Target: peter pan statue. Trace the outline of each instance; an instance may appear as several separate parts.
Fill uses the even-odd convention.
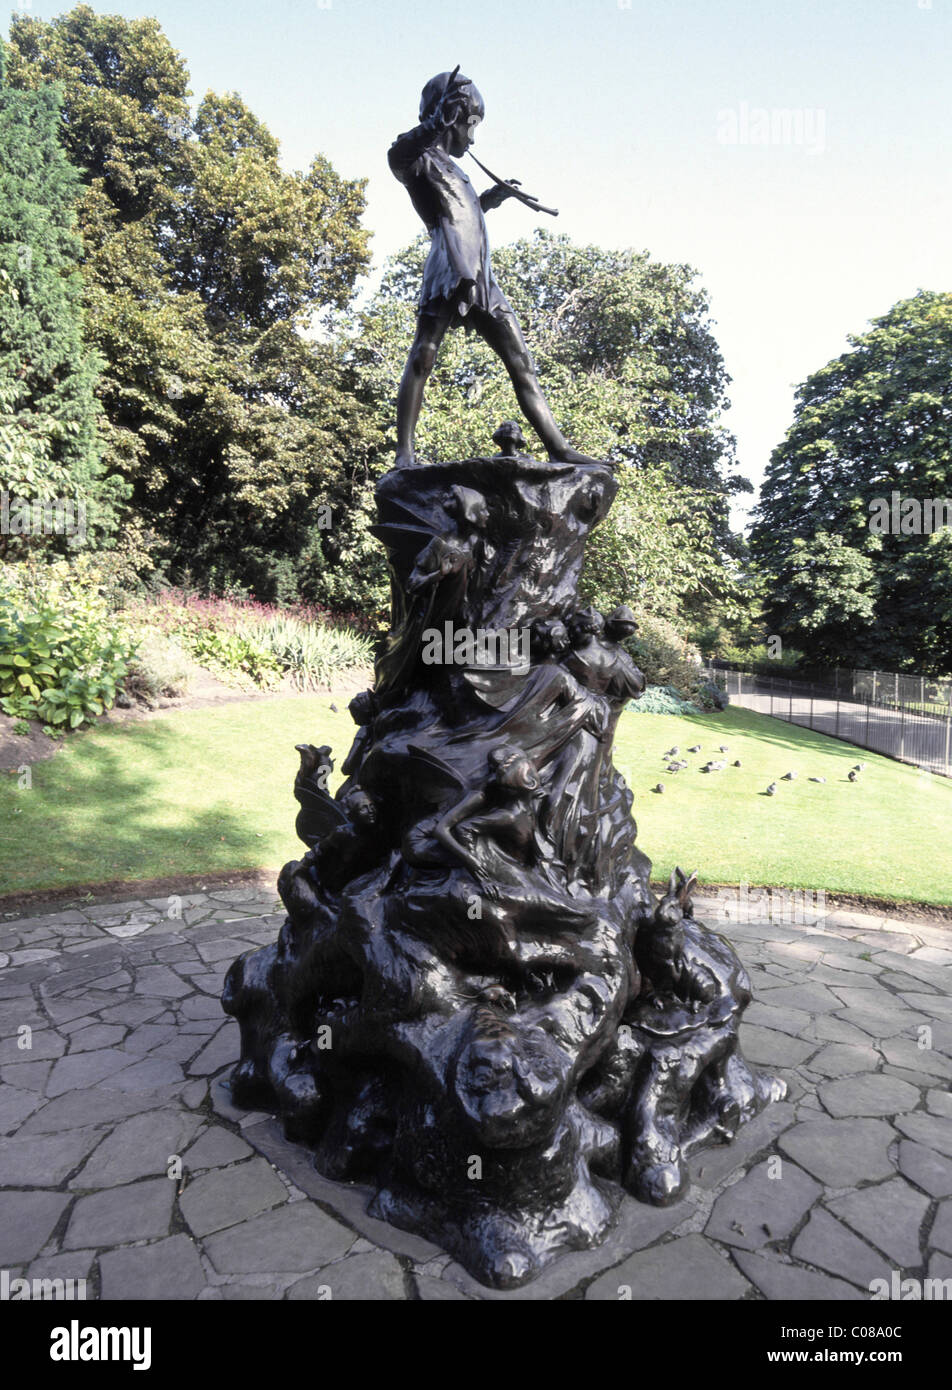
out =
[[[538,434],[550,459],[577,464],[595,462],[570,447],[557,425],[537,379],[536,370],[514,313],[493,275],[484,213],[513,196],[540,210],[548,211],[514,185],[500,180],[479,196],[455,160],[468,152],[485,110],[482,97],[471,81],[457,70],[434,76],[422,90],[419,125],[398,137],[387,154],[392,172],[406,186],[414,207],[430,233],[431,245],[425,265],[416,332],[398,392],[396,468],[414,465],[414,435],[427,381],[446,330],[466,321],[500,357],[509,374],[522,412]]]

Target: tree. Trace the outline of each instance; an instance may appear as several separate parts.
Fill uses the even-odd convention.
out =
[[[521,322],[557,419],[580,449],[616,462],[622,490],[606,523],[594,532],[582,589],[597,602],[636,601],[670,616],[732,599],[739,546],[728,525],[728,498],[751,486],[733,472],[734,441],[720,423],[728,378],[707,321],[707,303],[688,266],[663,266],[644,254],[575,246],[567,238],[540,233],[494,253],[495,270]],[[417,436],[420,457],[438,460],[486,452],[494,426],[515,413],[512,388],[498,359],[476,335],[456,331],[447,335],[429,384]],[[389,262],[378,293],[355,323],[353,353],[382,431],[389,428],[397,386],[412,333],[426,242],[423,236]]]
[[[83,340],[82,280],[78,270],[81,242],[75,231],[73,206],[80,180],[59,143],[60,101],[58,92],[47,83],[30,92],[15,91],[6,80],[6,46],[0,41],[0,453],[2,486],[15,510],[22,514],[22,503],[73,503],[74,543],[103,542],[113,529],[118,480],[106,480],[100,458],[95,387],[99,362]],[[28,549],[62,547],[64,540],[13,526],[0,537],[0,556],[6,559],[21,557]]]
[[[236,93],[206,95],[191,118],[187,69],[155,20],[97,14],[82,5],[51,22],[19,17],[13,23],[12,81],[29,90],[54,77],[64,89],[62,138],[87,173],[78,212],[85,245],[84,272],[89,321],[105,364],[100,389],[106,458],[133,486],[122,535],[136,565],[160,564],[171,577],[206,587],[245,586],[265,597],[293,597],[311,582],[310,566],[326,562],[314,531],[315,517],[343,476],[360,472],[375,435],[357,408],[349,370],[327,333],[368,263],[368,233],[360,227],[365,184],[344,179],[319,155],[304,174],[281,170],[277,142]]]
[[[952,576],[949,541],[936,532],[929,502],[952,498],[952,293],[923,292],[898,303],[865,334],[850,339],[851,349],[812,375],[797,391],[794,424],[771,458],[751,536],[751,549],[768,585],[770,624],[812,659],[942,674],[952,670]],[[803,584],[806,550],[824,579],[812,614]]]
[[[877,590],[875,568],[869,556],[847,545],[840,535],[819,531],[808,541],[797,537],[791,543],[786,566],[770,596],[772,611],[781,607],[784,614],[783,631],[795,631],[803,649],[815,661],[841,665],[841,656],[854,628],[866,626],[874,616]]]

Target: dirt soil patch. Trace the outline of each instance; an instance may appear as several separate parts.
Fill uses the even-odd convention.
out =
[[[174,876],[129,882],[114,880],[78,889],[74,887],[60,890],[37,890],[0,897],[0,914],[7,919],[123,901],[151,899],[200,891],[212,893],[228,888],[253,887],[273,893],[277,902],[277,877],[280,869],[259,869],[223,874]]]

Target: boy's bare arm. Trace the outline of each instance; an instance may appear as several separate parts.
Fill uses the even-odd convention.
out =
[[[453,124],[459,115],[461,98],[454,84],[457,67],[434,110],[419,124],[410,131],[398,136],[388,152],[388,159],[391,169],[398,178],[429,148],[435,143],[440,134]]]
[[[388,162],[392,172],[400,180],[406,172],[434,142],[436,133],[432,125],[422,124],[398,136],[388,151]]]

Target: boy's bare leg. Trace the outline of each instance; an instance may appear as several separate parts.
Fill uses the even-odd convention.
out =
[[[397,400],[397,451],[395,463],[396,468],[412,466],[415,462],[414,449],[415,430],[422,404],[426,382],[433,368],[439,347],[451,321],[451,313],[438,315],[423,313],[418,316],[416,333],[401,380]]]
[[[508,371],[521,410],[540,438],[550,459],[575,463],[589,463],[598,462],[571,448],[556,423],[539,383],[532,359],[513,311],[495,314],[474,308],[469,311],[473,325],[502,361]]]

